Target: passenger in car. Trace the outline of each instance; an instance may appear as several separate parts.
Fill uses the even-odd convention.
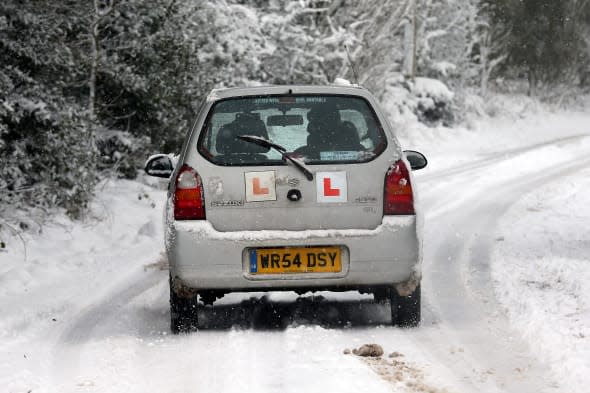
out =
[[[265,154],[269,149],[258,145],[246,142],[237,138],[238,136],[243,135],[257,136],[268,139],[268,133],[265,125],[258,113],[241,113],[236,115],[235,120],[221,127],[216,138],[216,149],[219,154],[217,158],[220,162],[227,163],[238,163],[243,161],[256,162],[267,160]]]
[[[312,109],[307,113],[308,123],[307,130],[308,134],[307,141],[307,145],[299,148],[294,152],[313,159],[320,159],[320,152],[333,151],[354,151],[359,152],[364,150],[363,146],[360,142],[360,138],[357,130],[353,123],[348,121],[342,121],[338,110],[336,108],[326,111],[320,111],[316,109]]]

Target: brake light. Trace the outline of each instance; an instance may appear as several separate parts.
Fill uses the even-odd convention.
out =
[[[383,215],[408,215],[415,214],[414,208],[412,187],[410,181],[409,172],[405,164],[402,160],[399,160],[390,167],[385,177],[384,198]]]
[[[174,203],[174,216],[176,220],[194,220],[205,219],[205,209],[203,189],[203,185],[200,177],[194,169],[185,164],[180,169],[176,178],[176,183]]]

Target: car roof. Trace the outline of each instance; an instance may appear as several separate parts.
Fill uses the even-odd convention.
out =
[[[369,91],[362,87],[357,85],[269,85],[264,86],[246,87],[238,87],[218,89],[213,89],[207,97],[207,101],[215,101],[227,98],[247,96],[257,96],[289,94],[317,94],[346,95],[359,96],[367,98],[373,98]]]

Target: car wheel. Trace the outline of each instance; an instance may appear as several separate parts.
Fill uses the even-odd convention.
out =
[[[421,288],[419,284],[414,291],[414,292],[407,296],[400,296],[395,288],[391,288],[391,304],[392,324],[402,327],[416,327],[420,324],[421,316]]]
[[[192,331],[198,329],[198,318],[197,314],[198,306],[197,294],[191,297],[180,297],[173,289],[172,280],[170,277],[170,303],[171,325],[171,330],[173,334],[175,334]]]

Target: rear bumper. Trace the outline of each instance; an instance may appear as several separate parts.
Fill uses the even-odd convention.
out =
[[[166,246],[172,276],[186,286],[199,290],[240,291],[296,289],[300,288],[319,289],[347,289],[384,286],[388,286],[405,281],[412,277],[420,277],[421,247],[415,216],[386,216],[380,226],[373,230],[333,230],[217,232],[208,221],[174,221],[167,227]],[[270,275],[250,275],[246,249],[253,247],[322,246],[337,245],[342,246],[342,271],[338,273]]]

